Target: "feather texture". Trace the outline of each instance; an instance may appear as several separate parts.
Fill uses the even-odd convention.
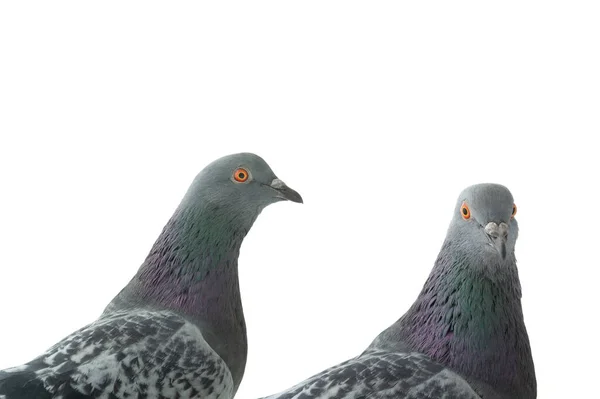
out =
[[[41,356],[22,366],[0,372],[0,391],[11,399],[92,397],[97,398],[132,397],[170,398],[177,397],[182,399],[232,397],[234,386],[231,375],[225,363],[206,342],[198,328],[178,315],[168,311],[138,310],[110,314],[73,333],[49,349]]]

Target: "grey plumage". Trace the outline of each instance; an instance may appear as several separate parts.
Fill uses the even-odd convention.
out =
[[[460,194],[446,238],[432,271],[415,303],[397,322],[382,332],[360,356],[324,371],[286,391],[267,397],[271,399],[352,398],[399,398],[532,399],[536,397],[536,379],[529,341],[523,318],[521,304],[521,290],[514,252],[518,229],[512,195],[505,187],[493,184],[482,184],[468,187]]]
[[[194,325],[175,313],[170,311],[132,310],[111,313],[67,337],[49,349],[42,356],[22,366],[0,372],[0,392],[9,398],[33,398],[136,397],[140,394],[147,398],[173,397],[177,392],[181,398],[204,398],[215,397],[214,393],[220,393],[224,397],[232,397],[234,384],[227,366],[205,341],[200,330]],[[11,386],[11,382],[21,382]]]
[[[415,399],[435,398],[444,399],[472,399],[479,398],[467,382],[441,364],[432,361],[429,357],[417,352],[389,351],[369,349],[360,356],[332,367],[308,379],[286,391],[269,397],[281,399],[338,398],[342,399],[377,398],[394,399],[398,398]]]
[[[18,367],[0,371],[0,399],[151,398],[232,398],[240,384],[244,372],[247,350],[246,331],[239,290],[237,259],[242,241],[262,209],[272,203],[283,200],[302,202],[300,195],[279,180],[264,161],[254,154],[243,153],[224,157],[208,165],[197,177],[135,276],[107,307],[99,319],[62,340],[36,359]]]

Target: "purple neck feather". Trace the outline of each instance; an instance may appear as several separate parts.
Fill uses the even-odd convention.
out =
[[[494,275],[483,275],[480,268],[471,267],[472,258],[460,254],[460,249],[447,240],[444,244],[436,263],[418,298],[405,315],[376,339],[372,345],[381,348],[403,347],[426,354],[436,361],[448,367],[464,377],[474,386],[491,388],[502,397],[519,398],[536,398],[536,387],[533,362],[528,337],[523,318],[521,303],[521,291],[514,254],[510,254],[508,262],[496,265],[490,268],[499,271]]]
[[[240,247],[255,218],[249,219],[227,209],[209,205],[204,209],[183,208],[177,210],[165,227],[136,275],[112,303],[115,307],[147,306],[172,310],[182,315],[200,327],[206,340],[228,365],[237,388],[243,376],[247,353],[247,343],[246,328],[240,295],[237,263]]]

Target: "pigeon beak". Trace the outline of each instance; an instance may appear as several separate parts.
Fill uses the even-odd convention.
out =
[[[502,257],[505,260],[507,253],[506,244],[508,233],[508,225],[503,222],[499,224],[493,222],[489,222],[484,229],[490,241],[490,245],[494,247]]]
[[[271,182],[270,187],[279,193],[275,197],[280,199],[287,200],[298,203],[303,203],[303,200],[300,194],[294,190],[288,187],[284,182],[277,178],[276,178]]]

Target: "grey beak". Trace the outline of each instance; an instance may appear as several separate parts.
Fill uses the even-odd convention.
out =
[[[303,203],[303,200],[300,194],[294,190],[288,187],[284,182],[277,178],[276,178],[271,182],[270,187],[278,192],[277,198],[281,198],[282,199],[287,200],[298,203]]]
[[[508,226],[506,223],[502,222],[498,224],[494,222],[489,222],[484,229],[488,236],[491,242],[490,244],[495,247],[497,251],[501,254],[502,258],[505,259],[507,254],[506,245],[507,238],[508,234]]]

